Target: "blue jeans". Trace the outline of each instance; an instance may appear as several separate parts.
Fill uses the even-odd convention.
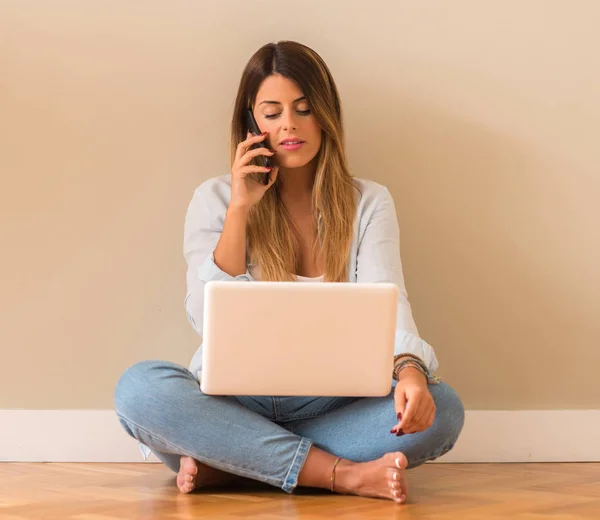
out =
[[[452,388],[443,382],[428,386],[437,408],[434,424],[426,431],[397,437],[389,431],[397,423],[392,392],[386,397],[310,397],[210,396],[201,392],[199,382],[189,370],[174,363],[153,360],[140,362],[127,369],[118,382],[115,392],[115,409],[120,422],[128,434],[150,448],[154,454],[172,470],[178,473],[181,454],[190,456],[204,464],[236,475],[264,482],[292,493],[298,483],[298,477],[312,445],[335,455],[357,462],[374,460],[389,452],[400,451],[406,455],[411,468],[443,455],[453,447],[463,427],[464,409],[461,400]]]

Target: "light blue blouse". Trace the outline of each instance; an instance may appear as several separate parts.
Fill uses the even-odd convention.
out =
[[[400,255],[399,229],[394,202],[388,188],[371,180],[353,178],[357,190],[357,211],[349,260],[349,282],[391,282],[396,284],[399,288],[394,354],[409,353],[414,354],[423,360],[432,374],[438,369],[438,362],[432,347],[420,337],[412,313],[405,286]],[[184,229],[184,256],[187,263],[187,292],[184,303],[188,319],[195,331],[202,337],[204,288],[206,283],[212,280],[236,280],[253,281],[251,266],[247,265],[246,273],[233,277],[221,270],[214,262],[214,252],[221,234],[231,195],[231,175],[226,175],[209,179],[196,188],[187,210]],[[201,343],[189,364],[189,370],[199,378],[201,372],[202,350]]]

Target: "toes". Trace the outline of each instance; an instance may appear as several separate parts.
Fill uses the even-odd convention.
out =
[[[394,499],[398,501],[402,502],[406,501],[406,495],[401,491],[403,490],[392,490],[391,492]]]
[[[394,501],[401,504],[406,502],[406,497],[402,492],[398,490],[394,490],[393,492],[392,490],[392,496]]]
[[[180,470],[183,470],[184,473],[189,474],[195,475],[198,471],[198,467],[196,461],[192,457],[188,456],[182,456],[180,460]]]
[[[392,480],[388,481],[388,486],[389,484],[391,494],[394,500],[399,503],[406,503],[406,484],[405,480],[399,477],[399,472],[392,472]]]
[[[179,489],[182,493],[188,493],[192,491],[195,487],[195,475],[181,470],[177,477],[177,485]]]
[[[389,462],[391,463],[388,469],[388,482],[390,489],[390,491],[394,501],[401,504],[406,503],[407,497],[407,485],[405,475],[405,471],[408,464],[406,456],[400,452],[393,453],[390,453]]]
[[[394,468],[398,470],[402,471],[406,469],[408,465],[408,461],[405,455],[401,452],[395,452],[386,454],[385,459],[386,465],[391,468]]]
[[[194,484],[191,482],[184,482],[180,487],[180,491],[183,493],[190,493],[194,488]]]
[[[403,453],[399,452],[398,452],[394,454],[394,465],[397,469],[401,470],[405,470],[408,464],[408,461],[406,457]]]

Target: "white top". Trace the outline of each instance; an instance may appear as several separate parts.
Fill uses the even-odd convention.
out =
[[[324,280],[324,275],[320,275],[319,277],[305,277],[300,275],[296,275],[296,281],[299,282],[323,282]]]
[[[400,252],[400,235],[394,201],[387,187],[370,180],[354,178],[357,209],[352,242],[348,259],[348,282],[393,282],[399,287],[396,336],[394,354],[410,353],[422,358],[432,375],[439,366],[433,347],[420,337],[412,313],[404,281]],[[185,219],[183,253],[188,266],[186,275],[187,291],[184,303],[188,320],[197,333],[202,337],[204,285],[210,280],[230,280],[251,281],[255,280],[253,273],[257,274],[252,265],[247,265],[246,273],[233,277],[221,270],[214,262],[214,252],[224,226],[225,217],[231,196],[231,174],[209,179],[196,188],[188,207]],[[201,371],[202,349],[201,343],[189,364],[189,370],[195,375]],[[305,277],[297,277],[298,281],[307,281]]]
[[[324,273],[318,277],[307,277],[299,275],[295,275],[296,281],[299,282],[322,282],[324,279]],[[248,266],[248,270],[250,274],[255,281],[261,281],[261,271],[260,266],[250,265],[252,266]]]

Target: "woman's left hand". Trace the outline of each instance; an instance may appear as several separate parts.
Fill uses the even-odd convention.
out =
[[[419,370],[411,367],[407,367],[400,372],[394,395],[395,408],[399,422],[390,433],[394,433],[397,435],[415,433],[423,431],[430,427],[433,423],[435,418],[436,407],[432,396],[429,390],[426,378]]]

